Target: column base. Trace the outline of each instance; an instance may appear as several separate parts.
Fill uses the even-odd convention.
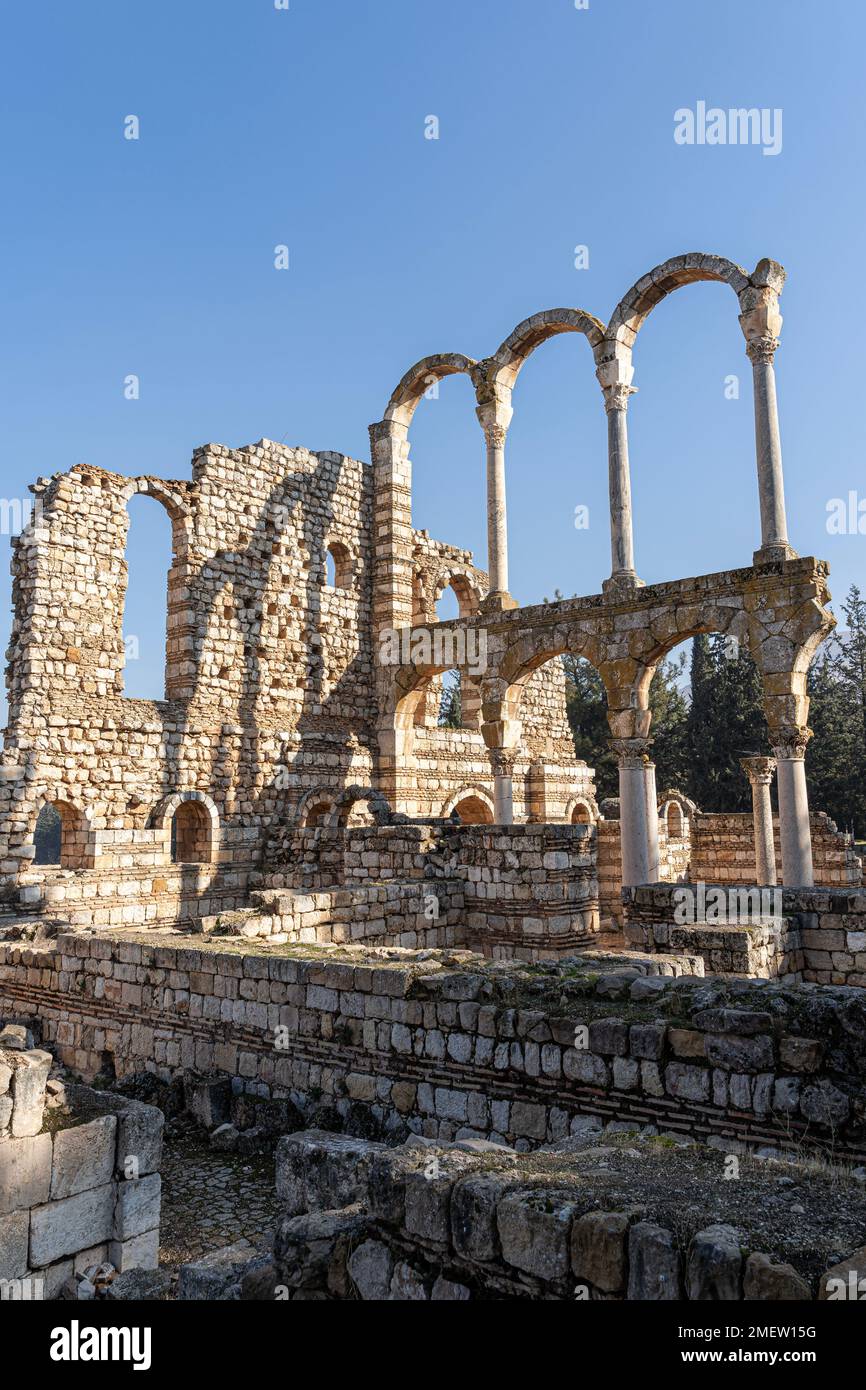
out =
[[[782,562],[799,558],[797,553],[788,543],[782,543],[763,546],[753,554],[753,563],[755,567],[763,565]]]
[[[484,613],[491,613],[516,610],[519,606],[517,601],[506,591],[497,591],[487,595],[480,604],[480,611]]]
[[[645,586],[645,582],[639,578],[634,570],[615,571],[609,578],[603,581],[602,590],[604,595],[615,601],[621,598],[628,598],[633,594],[634,590]]]

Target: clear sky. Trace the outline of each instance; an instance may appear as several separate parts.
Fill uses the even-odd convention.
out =
[[[391,389],[413,361],[436,350],[487,356],[522,318],[547,307],[581,306],[605,321],[625,289],[655,264],[689,249],[719,253],[751,269],[765,255],[787,266],[782,343],[776,359],[791,541],[800,552],[829,559],[837,601],[853,580],[866,586],[866,535],[828,535],[827,502],[855,490],[866,500],[863,460],[863,60],[866,8],[846,0],[727,0],[723,5],[667,0],[467,0],[291,0],[287,11],[270,0],[95,0],[48,5],[2,5],[2,288],[0,302],[0,493],[20,499],[33,479],[85,461],[114,471],[188,478],[192,448],[211,440],[237,447],[263,437],[369,458],[367,425],[381,418]],[[759,542],[750,371],[731,290],[718,284],[681,289],[652,313],[637,342],[630,430],[637,570],[649,582],[747,564]],[[542,346],[519,377],[507,449],[511,588],[519,602],[597,590],[609,571],[605,418],[586,340],[572,334]],[[468,380],[453,377],[418,411],[412,432],[415,524],[486,559],[483,441]],[[159,506],[138,500],[129,554],[135,583],[125,629],[140,639],[140,659],[127,669],[129,694],[159,694],[163,663],[162,577],[169,563],[168,521]],[[674,111],[706,106],[781,109],[783,148],[676,144]],[[10,624],[7,565],[0,576],[3,640]],[[289,270],[274,269],[274,247],[289,246]],[[589,506],[589,530],[574,529],[577,505]],[[123,138],[128,115],[140,120],[139,140]],[[589,269],[575,269],[575,246],[588,247]],[[128,375],[141,381],[137,401],[123,394]],[[438,117],[439,139],[425,139],[427,117]],[[739,400],[724,389],[732,373],[740,378]]]

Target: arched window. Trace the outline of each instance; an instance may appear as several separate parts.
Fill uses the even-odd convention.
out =
[[[571,823],[574,824],[588,825],[592,824],[592,817],[590,809],[584,802],[578,802],[574,807],[571,818]]]
[[[313,828],[323,826],[333,809],[333,802],[322,800],[310,806],[304,817],[303,828]]]
[[[123,618],[124,670],[124,692],[127,697],[163,701],[166,697],[166,661],[168,578],[173,559],[173,534],[171,520],[162,504],[144,494],[133,494],[128,504],[130,522],[126,549],[127,583]]]
[[[172,819],[171,836],[171,852],[173,862],[180,864],[209,863],[212,857],[211,830],[211,823],[205,807],[198,801],[184,801],[178,807]]]
[[[35,852],[34,863],[41,865],[51,865],[71,869],[79,869],[85,867],[87,855],[87,837],[85,821],[81,813],[69,803],[59,800],[43,805],[39,813],[34,834]]]
[[[668,836],[672,838],[682,838],[683,832],[683,819],[681,807],[678,802],[672,801],[668,804],[666,816]]]
[[[325,561],[325,582],[328,587],[339,589],[347,589],[351,587],[352,581],[352,558],[349,549],[342,543],[338,541],[331,541],[327,547]]]
[[[493,824],[493,812],[484,800],[473,794],[468,794],[457,801],[451,814],[457,816],[463,825]]]

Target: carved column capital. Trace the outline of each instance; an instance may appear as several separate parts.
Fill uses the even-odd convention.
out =
[[[800,761],[804,759],[807,746],[814,732],[806,726],[788,726],[772,731],[773,747],[776,758],[781,760]]]
[[[760,363],[767,364],[773,364],[775,353],[778,349],[780,340],[770,334],[763,334],[751,338],[747,341],[746,352],[753,365]]]
[[[630,395],[636,393],[637,388],[621,381],[608,386],[603,386],[604,404],[605,410],[608,414],[617,411],[626,411]]]
[[[489,750],[489,754],[494,777],[512,777],[518,754],[516,749],[496,748]]]
[[[609,745],[617,757],[620,768],[629,769],[639,768],[646,769],[653,766],[650,756],[650,750],[652,743],[652,739],[648,738],[609,739]]]
[[[485,402],[476,406],[476,414],[484,434],[488,447],[499,448],[504,447],[508,430],[513,414],[513,409],[507,401],[500,399]]]
[[[746,773],[752,786],[771,784],[776,770],[776,759],[768,756],[751,756],[740,759],[740,764]]]
[[[482,422],[482,427],[488,447],[499,448],[503,448],[505,444],[507,436],[507,428],[500,423],[494,421],[486,423]]]

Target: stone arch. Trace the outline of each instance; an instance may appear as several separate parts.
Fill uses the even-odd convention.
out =
[[[334,568],[334,574],[333,583],[329,586],[336,590],[348,590],[352,588],[354,573],[354,558],[351,548],[343,541],[337,538],[330,538],[325,541],[324,547],[325,557],[325,573],[327,582],[327,556],[331,558]]]
[[[446,800],[440,813],[441,817],[447,819],[456,811],[463,824],[494,824],[494,803],[488,792],[479,786],[465,786]],[[472,815],[472,819],[468,819],[461,815],[460,808],[465,802],[467,814]]]
[[[520,710],[524,688],[532,675],[550,660],[568,654],[588,660],[605,679],[599,654],[602,644],[597,634],[564,623],[555,627],[527,631],[507,648],[492,673],[484,678],[482,689],[485,739],[489,747],[510,747],[520,739]]]
[[[214,863],[218,857],[220,837],[220,818],[218,809],[212,798],[205,793],[190,790],[178,792],[163,799],[152,811],[149,822],[150,828],[163,831],[166,838],[166,847],[177,863]],[[195,857],[181,858],[189,850]]]
[[[432,585],[432,605],[434,613],[442,595],[448,587],[452,588],[457,600],[460,618],[470,617],[478,611],[483,597],[477,578],[464,569],[445,569],[437,575]]]
[[[593,797],[585,795],[571,799],[567,804],[564,818],[567,824],[585,824],[591,826],[595,826],[601,818],[598,805]]]
[[[585,311],[575,308],[556,308],[535,314],[519,323],[490,358],[477,365],[474,375],[479,405],[496,395],[498,391],[513,389],[520,371],[528,358],[542,343],[557,335],[575,332],[584,334],[594,353],[603,341],[605,333],[604,323]]]
[[[464,373],[471,376],[476,364],[474,360],[459,354],[432,354],[415,363],[401,379],[391,396],[383,420],[408,428],[418,405],[426,390],[434,383],[450,375]]]
[[[335,797],[332,811],[326,823],[329,827],[346,828],[352,808],[358,802],[366,802],[376,825],[383,826],[393,823],[394,814],[389,803],[382,793],[371,787],[354,784],[346,788]]]
[[[601,352],[601,359],[613,354],[614,344],[621,344],[629,349],[633,346],[640,328],[654,307],[676,289],[701,281],[713,281],[729,284],[738,297],[751,285],[750,272],[726,258],[709,254],[692,252],[669,259],[654,268],[634,283],[615,307],[604,333],[605,342]]]
[[[32,814],[28,837],[34,848],[34,863],[38,862],[47,867],[75,870],[87,869],[93,866],[95,850],[91,810],[78,805],[65,789],[53,788],[44,792],[38,799]],[[43,811],[50,807],[57,812],[60,822],[60,841],[58,859],[36,861],[36,833]]]
[[[311,790],[304,795],[298,805],[296,816],[296,824],[302,828],[311,828],[326,825],[335,808],[335,794],[329,789],[321,786]]]

